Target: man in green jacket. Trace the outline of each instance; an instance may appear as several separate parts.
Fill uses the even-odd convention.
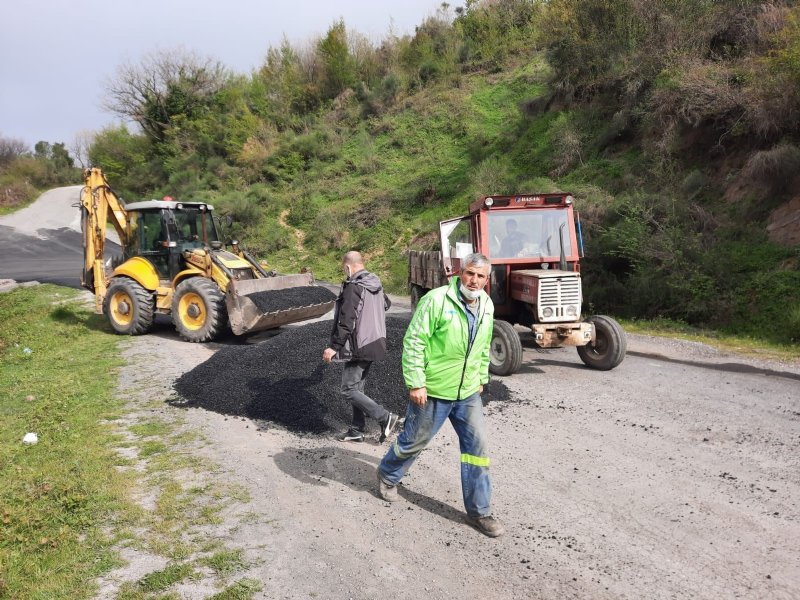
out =
[[[505,532],[502,524],[491,515],[491,484],[486,432],[480,395],[489,380],[489,353],[493,327],[493,303],[483,289],[487,283],[491,264],[484,255],[475,253],[462,258],[460,277],[452,277],[450,284],[428,292],[420,301],[404,338],[402,361],[404,379],[409,390],[410,400],[403,430],[391,446],[378,467],[379,496],[390,503],[398,499],[397,485],[421,451],[425,448],[448,418],[458,435],[460,445],[462,490],[468,523],[489,537],[496,537]]]

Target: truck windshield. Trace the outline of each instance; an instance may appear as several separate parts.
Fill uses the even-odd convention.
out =
[[[563,208],[556,209],[532,209],[489,212],[488,217],[489,249],[491,258],[519,258],[524,257],[551,258],[560,256],[559,230],[563,224],[562,234],[565,253],[569,256],[571,247],[571,229],[568,224],[568,210]]]
[[[184,209],[174,211],[174,223],[170,223],[170,239],[177,242],[179,247],[183,250],[193,248],[200,248],[204,246],[203,225],[204,220],[208,242],[217,241],[218,237],[215,224],[212,217],[212,213],[206,211],[205,218],[199,209],[193,208],[182,208]]]

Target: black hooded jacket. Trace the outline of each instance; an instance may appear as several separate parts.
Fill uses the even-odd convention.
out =
[[[335,305],[334,321],[329,347],[337,351],[336,357],[341,360],[382,360],[386,354],[386,335],[385,312],[392,305],[383,290],[381,280],[374,274],[363,269],[344,281]]]

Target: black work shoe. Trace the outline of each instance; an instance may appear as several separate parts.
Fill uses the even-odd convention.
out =
[[[466,522],[482,533],[489,537],[499,537],[505,533],[505,529],[500,521],[491,516],[475,517],[467,515]]]
[[[363,433],[351,427],[345,432],[337,436],[338,441],[363,442],[365,437]]]
[[[379,441],[382,442],[386,440],[397,427],[399,423],[400,419],[398,415],[390,412],[385,420],[380,422],[381,432]]]
[[[378,494],[380,498],[387,502],[393,502],[398,501],[399,497],[396,485],[391,485],[384,482],[381,477],[379,471],[377,475],[378,485]]]

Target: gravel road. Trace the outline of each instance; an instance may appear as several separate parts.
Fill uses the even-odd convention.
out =
[[[258,598],[406,599],[655,598],[800,598],[800,365],[756,361],[718,352],[701,344],[631,335],[627,359],[612,372],[585,369],[573,348],[539,352],[527,345],[521,372],[502,380],[512,393],[510,401],[486,406],[492,448],[495,514],[506,523],[508,534],[491,540],[463,524],[457,439],[447,426],[420,457],[400,488],[401,502],[384,504],[375,494],[375,469],[387,446],[373,439],[361,444],[337,442],[330,437],[292,433],[269,421],[226,416],[198,408],[164,408],[183,411],[189,428],[201,432],[209,442],[196,452],[218,464],[217,478],[246,487],[252,500],[228,511],[225,522],[209,533],[258,562],[245,574],[264,583]],[[167,395],[173,380],[203,361],[225,344],[182,344],[166,329],[134,341],[144,362],[132,360],[128,371],[154,387],[141,393]],[[393,314],[408,314],[400,299],[394,299]],[[197,598],[189,587],[184,597]]]
[[[394,505],[382,502],[375,493],[375,468],[387,447],[374,439],[360,444],[338,442],[330,437],[292,433],[272,423],[169,404],[175,380],[228,344],[258,343],[264,336],[200,345],[181,342],[168,324],[151,335],[133,338],[119,382],[122,392],[164,398],[163,415],[179,417],[208,441],[195,451],[219,466],[213,477],[245,487],[252,499],[229,507],[221,524],[204,528],[204,535],[243,550],[252,563],[245,575],[263,582],[257,599],[373,599],[377,598],[478,599],[648,598],[657,599],[800,599],[800,364],[757,361],[719,352],[699,344],[629,334],[627,359],[612,372],[585,369],[573,348],[537,352],[523,333],[525,349],[522,371],[502,380],[511,392],[511,400],[487,405],[495,495],[494,512],[506,524],[507,535],[489,540],[463,523],[457,438],[446,426],[412,468]],[[136,578],[141,564],[133,553],[128,566],[112,574],[103,587],[107,595],[117,581]],[[184,598],[206,597],[189,581],[179,591]],[[408,316],[408,303],[396,298],[391,313]]]

